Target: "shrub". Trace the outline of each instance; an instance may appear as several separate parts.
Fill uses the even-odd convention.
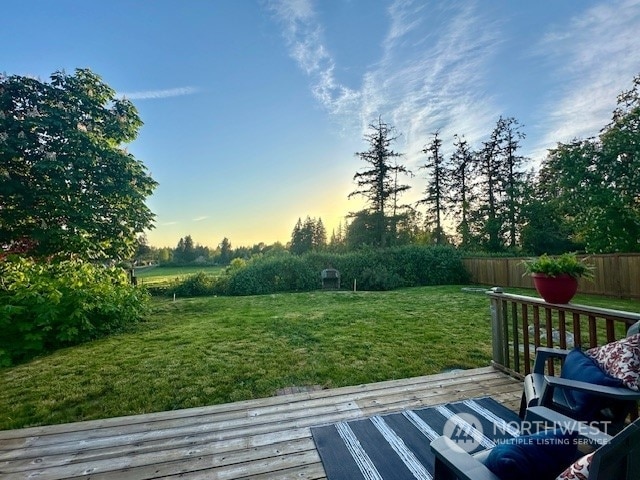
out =
[[[234,259],[223,275],[217,277],[209,276],[202,272],[175,282],[168,288],[159,289],[153,293],[182,296],[221,295],[252,295],[282,292],[308,291],[319,289],[322,285],[320,273],[325,268],[335,268],[340,271],[342,288],[351,289],[355,280],[359,290],[390,290],[407,286],[462,284],[468,283],[468,274],[457,251],[450,247],[410,245],[385,249],[366,249],[342,254],[321,252],[315,252],[299,256],[282,253],[269,256],[256,256],[249,260]]]
[[[226,281],[226,292],[230,295],[247,295],[299,291],[310,291],[320,287],[320,280],[319,271],[315,271],[303,258],[289,255],[279,255],[271,257],[260,257],[250,260],[245,267],[231,270]]]
[[[0,330],[4,333],[0,339],[0,365],[7,365],[29,359],[41,353],[80,343],[123,330],[127,326],[140,320],[148,303],[148,294],[145,290],[131,286],[123,269],[98,266],[78,260],[39,262],[19,257],[9,257],[0,263]]]
[[[330,265],[341,272],[341,284],[349,289],[356,280],[358,290],[388,290],[408,286],[465,284],[469,282],[469,275],[464,266],[459,252],[452,247],[438,246],[409,245],[384,249],[361,250],[344,254],[332,254],[311,253],[306,258],[317,272]]]
[[[246,295],[270,293],[286,291],[306,291],[320,288],[321,284],[320,272],[326,268],[332,267],[340,271],[342,288],[351,288],[355,279],[359,290],[390,290],[405,286],[461,284],[468,283],[468,274],[457,251],[449,247],[411,245],[386,249],[372,249],[342,254],[315,252],[301,256],[281,255],[274,257],[253,258],[243,267],[228,270],[226,280],[226,289],[218,288],[219,293],[226,293],[232,295]],[[225,278],[221,277],[221,285]]]
[[[361,290],[376,291],[383,291],[392,290],[403,286],[404,282],[402,278],[397,273],[390,271],[385,267],[381,265],[377,265],[377,266],[365,268],[362,272],[357,283],[357,288]]]
[[[203,296],[212,295],[217,293],[217,285],[216,278],[203,272],[199,272],[178,280],[177,280],[167,289],[167,293],[171,295],[175,294],[176,296],[187,297]]]

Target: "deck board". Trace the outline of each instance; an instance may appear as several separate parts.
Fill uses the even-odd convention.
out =
[[[321,479],[325,476],[309,427],[488,395],[514,410],[518,407],[522,387],[519,381],[490,367],[477,369],[325,390],[298,393],[219,405],[59,425],[36,427],[0,432],[0,478],[27,478],[50,479],[86,478],[97,479],[153,479],[157,478],[214,479],[276,478],[287,479]]]

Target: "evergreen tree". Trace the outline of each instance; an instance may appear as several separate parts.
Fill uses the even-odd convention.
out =
[[[196,259],[195,252],[195,245],[191,235],[187,235],[184,239],[184,245],[183,258],[185,262],[191,262]]]
[[[315,223],[313,235],[313,250],[316,251],[321,250],[325,248],[327,244],[327,237],[326,230],[323,223],[321,218],[318,218],[317,222]]]
[[[522,206],[526,174],[521,170],[527,158],[517,154],[521,140],[525,138],[525,134],[521,131],[522,125],[513,117],[505,119],[501,117],[496,128],[499,132],[498,139],[500,151],[502,157],[501,166],[501,179],[504,195],[502,206],[505,218],[504,222],[507,238],[507,246],[514,250],[518,244],[519,233],[521,225],[519,218]]]
[[[177,262],[182,262],[184,257],[185,247],[185,243],[183,238],[181,237],[179,240],[177,245],[173,253],[173,260]]]
[[[428,174],[427,186],[424,192],[424,197],[417,202],[417,204],[426,205],[426,225],[432,228],[432,238],[436,244],[443,244],[447,243],[445,233],[442,224],[442,218],[445,212],[445,201],[448,194],[448,173],[444,157],[442,153],[442,141],[439,137],[439,132],[434,132],[432,142],[421,151],[427,155],[427,161],[421,168],[427,170]]]
[[[376,233],[378,215],[368,210],[362,210],[350,215],[351,220],[346,228],[345,243],[348,250],[356,249],[368,246],[373,246],[378,245]]]
[[[346,226],[344,228],[341,220],[338,225],[332,232],[329,243],[329,247],[332,251],[336,252],[344,250],[346,245],[345,243],[346,233],[345,235]]]
[[[474,186],[474,178],[477,168],[477,162],[476,155],[471,149],[467,141],[455,134],[454,151],[450,160],[450,173],[448,177],[448,196],[447,200],[458,220],[456,230],[459,237],[459,245],[462,249],[472,247],[473,239],[471,225],[471,214],[475,199]]]
[[[178,243],[174,251],[173,260],[179,263],[188,263],[193,262],[196,258],[196,251],[194,243],[192,237],[188,234],[185,238],[180,238]]]
[[[488,251],[496,252],[503,250],[503,243],[501,239],[501,223],[499,217],[499,200],[502,193],[500,189],[501,169],[499,155],[499,131],[496,127],[492,133],[489,140],[484,142],[478,157],[479,174],[478,189],[478,207],[473,214],[480,242]]]
[[[326,246],[326,231],[321,219],[310,218],[308,215],[303,223],[299,218],[292,232],[291,241],[289,245],[289,252],[300,255],[308,252],[320,250]]]
[[[232,246],[228,238],[225,236],[219,245],[219,263],[222,265],[229,265],[232,259]]]
[[[301,254],[306,251],[305,246],[304,234],[304,230],[301,218],[298,218],[293,230],[289,247],[290,252],[294,254]]]
[[[491,252],[503,251],[506,247],[515,248],[518,242],[518,233],[520,226],[519,216],[522,202],[525,173],[520,170],[526,159],[516,154],[524,135],[520,130],[521,126],[516,119],[500,117],[488,141],[484,142],[483,147],[478,156],[478,162],[480,178],[478,184],[478,198],[479,206],[475,214],[475,219],[480,222],[479,233],[482,244]]]
[[[398,195],[409,189],[409,185],[400,184],[397,180],[396,173],[407,174],[407,169],[394,161],[403,155],[392,150],[391,146],[398,138],[393,127],[385,123],[379,118],[377,124],[369,124],[370,133],[366,134],[364,138],[369,144],[369,149],[364,152],[359,152],[355,155],[367,164],[364,170],[358,172],[353,176],[358,189],[349,194],[349,198],[356,196],[363,196],[367,201],[368,217],[373,219],[372,237],[368,243],[383,246],[387,245],[388,239],[390,218],[387,210],[392,207],[391,202],[397,202]]]

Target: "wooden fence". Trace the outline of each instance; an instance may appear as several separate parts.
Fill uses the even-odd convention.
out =
[[[595,268],[593,280],[580,279],[579,284],[579,293],[593,294],[625,298],[640,298],[640,254],[636,253],[628,254],[592,255],[587,257],[589,263],[593,264]],[[497,258],[475,257],[463,259],[463,263],[470,274],[472,283],[481,285],[520,288],[534,288],[531,277],[524,275],[523,258]]]

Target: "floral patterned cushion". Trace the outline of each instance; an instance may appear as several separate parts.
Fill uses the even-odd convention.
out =
[[[640,391],[640,333],[608,344],[587,350],[586,354],[593,358],[597,362],[600,367],[610,375],[621,380],[626,387],[636,391]]]
[[[589,469],[591,464],[593,452],[582,457],[569,467],[562,473],[555,480],[587,480],[589,476]]]

